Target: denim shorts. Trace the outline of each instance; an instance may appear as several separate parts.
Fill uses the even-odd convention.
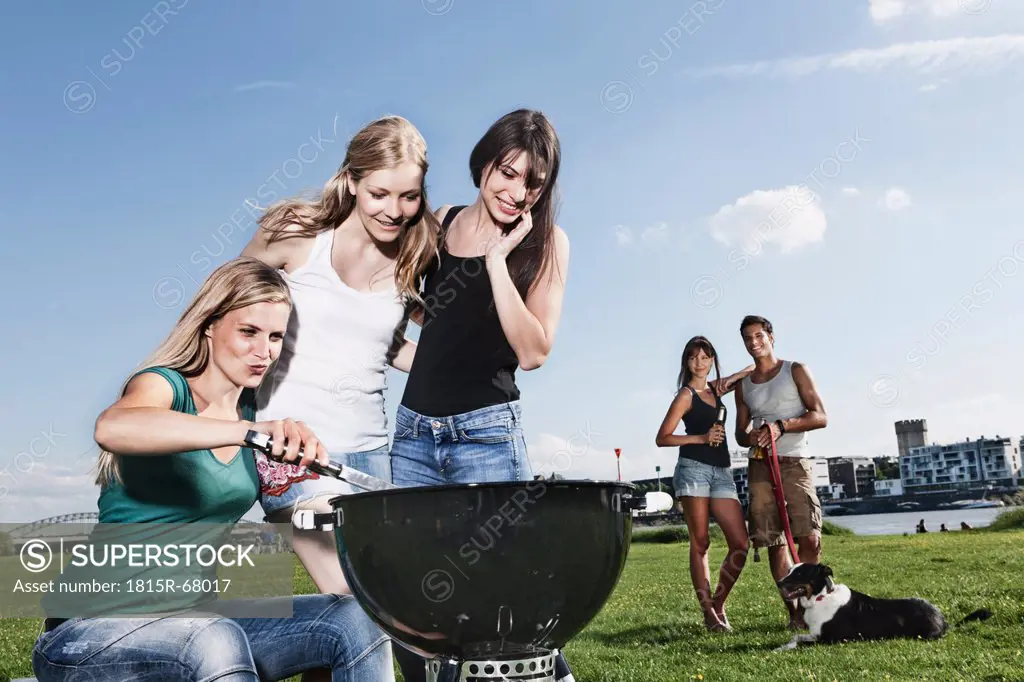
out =
[[[730,468],[714,466],[684,457],[678,457],[673,479],[673,486],[677,497],[729,498],[739,500],[735,483]]]
[[[452,483],[495,482],[530,480],[533,476],[522,428],[521,407],[518,400],[447,417],[433,417],[417,413],[400,404],[397,410],[391,457],[393,483],[402,487],[437,485]]]
[[[281,680],[312,668],[330,668],[334,679],[363,680],[370,682],[394,682],[391,640],[366,614],[355,598],[349,595],[317,594],[292,597],[292,617],[278,618],[229,618],[200,614],[195,617],[155,617],[72,618],[38,637],[32,655],[33,671],[39,681],[132,679],[142,682],[229,679],[238,681]]]
[[[321,497],[334,497],[365,491],[357,487],[329,476],[321,476],[308,471],[302,473],[295,465],[284,465],[267,460],[265,456],[257,452],[257,465],[261,481],[260,503],[266,516],[286,508],[299,507]],[[373,450],[353,453],[329,453],[333,464],[346,466],[390,482],[391,476],[389,451],[386,445]]]

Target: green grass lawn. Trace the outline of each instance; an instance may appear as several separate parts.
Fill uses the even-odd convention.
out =
[[[726,608],[735,632],[718,634],[705,633],[688,575],[686,543],[658,544],[634,543],[622,581],[600,615],[564,649],[578,682],[627,682],[681,680],[923,680],[1024,681],[1024,529],[998,532],[958,532],[908,536],[825,536],[823,561],[832,566],[837,580],[875,596],[918,596],[931,600],[954,622],[980,606],[990,608],[996,615],[988,621],[955,628],[938,642],[898,641],[811,647],[776,654],[771,650],[789,640],[786,612],[772,584],[765,553],[758,564],[750,558]],[[39,625],[38,619],[0,620],[0,680],[31,675],[30,653]],[[296,592],[312,592],[314,587],[300,565],[296,568]],[[720,562],[725,549],[716,541],[711,552],[713,566]]]

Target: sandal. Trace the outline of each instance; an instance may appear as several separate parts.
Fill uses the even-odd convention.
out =
[[[731,632],[732,629],[724,610],[724,603],[719,601],[721,596],[720,585],[712,600],[712,609],[718,619],[724,627],[725,631]]]
[[[713,609],[711,612],[704,612],[704,625],[708,632],[726,632],[731,630],[727,623],[723,623]]]
[[[725,631],[731,632],[732,630],[731,626],[724,611],[720,612],[716,610],[715,613],[718,618],[720,622],[723,626]]]

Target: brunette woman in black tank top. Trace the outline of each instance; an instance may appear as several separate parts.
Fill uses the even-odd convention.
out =
[[[497,120],[473,149],[469,166],[479,197],[469,206],[443,207],[436,213],[442,224],[438,261],[425,275],[422,308],[410,316],[422,328],[401,403],[397,410],[391,456],[393,482],[401,486],[528,480],[533,477],[523,433],[519,391],[515,381],[515,370],[531,371],[541,366],[551,352],[560,317],[570,246],[565,232],[555,224],[554,198],[560,162],[560,145],[553,127],[540,111],[518,110]],[[401,647],[394,648],[406,682],[425,680],[425,661]],[[556,660],[556,679],[568,682],[573,677],[560,654]]]
[[[716,426],[719,410],[724,409],[724,405],[714,386],[710,385],[699,393],[692,385],[687,384],[682,387],[691,394],[690,407],[681,417],[688,434],[707,435],[707,442],[690,442],[679,446],[679,457],[686,458],[718,468],[730,468],[731,464],[726,434],[723,426]],[[714,405],[707,402],[709,397],[714,400]]]
[[[689,533],[690,553],[689,558],[691,578],[708,630],[715,631],[731,629],[725,613],[725,602],[744,565],[749,545],[746,524],[733,479],[724,423],[716,424],[718,409],[723,409],[722,396],[730,391],[737,382],[752,371],[753,365],[722,380],[716,350],[704,336],[695,336],[684,347],[678,381],[678,393],[669,408],[656,437],[658,447],[678,446],[679,454],[673,478],[673,486],[684,513]],[[710,515],[714,516],[725,536],[729,551],[720,568],[718,587],[712,595],[707,555],[710,544],[709,531]],[[680,420],[686,426],[686,436],[674,435]],[[713,364],[717,380],[709,384],[708,377]]]

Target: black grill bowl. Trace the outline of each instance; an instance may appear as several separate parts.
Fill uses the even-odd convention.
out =
[[[368,614],[396,641],[426,657],[475,660],[543,652],[562,647],[596,616],[616,586],[627,558],[632,526],[631,510],[643,505],[644,496],[635,496],[635,485],[618,482],[555,480],[414,487],[347,495],[331,499],[335,520],[334,534],[341,564],[351,590]]]

